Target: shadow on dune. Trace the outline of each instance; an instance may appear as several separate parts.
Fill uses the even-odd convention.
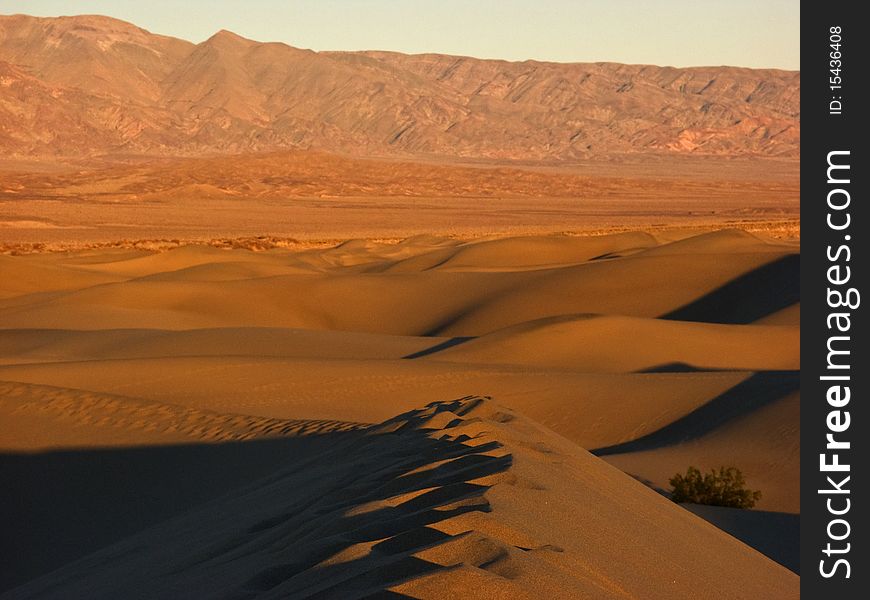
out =
[[[660,429],[634,440],[592,450],[592,454],[600,457],[631,452],[651,450],[674,445],[699,438],[733,420],[737,419],[774,402],[799,389],[800,375],[798,371],[769,371],[757,373],[681,418]]]
[[[797,574],[800,574],[800,515],[782,512],[741,509],[726,507],[685,503],[679,505],[700,517]],[[671,499],[671,493],[646,478],[633,474],[628,474],[633,478],[662,496]]]
[[[470,397],[452,402],[435,402],[423,409],[411,411],[377,426],[381,432],[352,443],[345,453],[359,457],[368,468],[356,468],[345,476],[347,481],[320,499],[315,516],[291,512],[278,519],[255,525],[251,531],[262,532],[266,543],[288,536],[306,548],[293,561],[265,568],[245,582],[244,592],[294,594],[304,597],[330,597],[403,598],[407,596],[387,590],[389,586],[449,568],[413,555],[418,551],[467,538],[470,532],[452,535],[438,529],[437,523],[472,512],[490,512],[491,508],[484,495],[489,486],[472,481],[506,471],[512,463],[512,456],[502,452],[499,442],[478,440],[463,434],[452,436],[446,433],[465,421],[460,417],[477,407],[481,399]],[[372,544],[369,550],[353,560],[331,561],[327,559],[358,545]],[[429,423],[445,411],[450,419],[445,423]],[[222,561],[227,558],[216,556],[208,559]],[[358,510],[373,503],[372,510]]]
[[[459,337],[454,337],[432,346],[405,356],[402,359],[414,359],[431,355],[462,344],[476,338],[472,336],[457,336]]]
[[[447,568],[413,555],[424,549],[453,542],[460,546],[475,532],[447,534],[435,524],[471,512],[487,513],[492,509],[484,495],[489,486],[476,481],[508,470],[513,460],[497,441],[451,430],[464,422],[463,416],[481,401],[472,397],[450,402],[437,402],[364,430],[283,440],[183,447],[48,453],[44,455],[2,457],[3,477],[23,477],[24,485],[11,511],[4,508],[4,520],[15,527],[9,543],[32,544],[27,553],[14,559],[17,567],[28,567],[27,572],[4,574],[6,587],[38,575],[147,525],[180,513],[198,501],[202,505],[179,518],[157,525],[13,591],[10,597],[103,598],[128,597],[131,590],[144,597],[164,597],[186,591],[201,597],[251,597],[256,596],[405,598],[387,587]],[[243,471],[267,454],[271,460],[267,475],[207,503],[218,491],[201,485],[209,473]],[[53,539],[62,539],[62,547],[49,559],[38,554],[51,546]],[[101,540],[87,540],[90,527],[108,530]],[[153,488],[157,497],[141,499],[137,492]],[[197,485],[183,481],[185,473],[196,473]],[[67,527],[58,538],[54,527]],[[86,523],[62,524],[80,519]]]
[[[800,255],[792,253],[755,269],[727,283],[699,299],[660,317],[667,320],[691,321],[727,324],[749,324],[794,304],[800,301]]]
[[[608,252],[603,254],[595,256],[589,259],[589,262],[595,261],[610,260],[618,258],[623,258],[624,254],[620,252]]]
[[[733,508],[692,504],[684,504],[683,507],[752,547],[795,573],[800,575],[800,515],[778,512],[747,510]]]
[[[722,369],[704,369],[682,362],[673,362],[638,370],[637,373],[690,373],[705,372],[722,371]]]
[[[283,465],[315,455],[337,439],[360,434],[356,432],[332,432],[329,437],[317,435],[259,441],[103,449],[63,450],[24,454],[0,453],[0,529],[3,533],[0,543],[0,591],[13,587],[264,476]]]

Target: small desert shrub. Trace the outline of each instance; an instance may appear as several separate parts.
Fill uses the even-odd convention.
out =
[[[689,467],[685,475],[677,474],[668,481],[672,485],[671,498],[676,503],[692,503],[748,509],[752,508],[761,497],[761,492],[745,489],[745,479],[741,471],[734,467],[723,467],[712,469],[710,473],[702,474],[700,470],[694,467]]]

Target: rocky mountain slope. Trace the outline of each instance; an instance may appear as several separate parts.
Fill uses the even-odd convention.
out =
[[[133,154],[183,155],[305,148],[357,154],[525,160],[561,160],[639,152],[787,156],[799,156],[800,116],[800,72],[729,67],[678,68],[602,63],[509,62],[440,55],[407,55],[384,52],[313,52],[278,43],[259,43],[223,30],[199,44],[154,34],[128,23],[103,16],[44,18],[0,15],[0,151],[9,156],[83,156]]]

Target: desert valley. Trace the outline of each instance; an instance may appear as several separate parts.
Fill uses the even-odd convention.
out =
[[[798,592],[800,296],[800,72],[728,67],[678,68],[604,63],[515,62],[384,52],[315,52],[220,32],[198,45],[106,17],[38,18],[0,15],[0,271],[0,551],[0,598],[797,598]],[[669,479],[689,468],[738,467],[762,497],[752,509],[671,502]]]

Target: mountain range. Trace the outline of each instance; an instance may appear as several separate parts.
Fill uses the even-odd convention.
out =
[[[136,155],[189,156],[286,149],[313,149],[352,155],[557,162],[638,153],[674,154],[800,156],[800,72],[730,67],[681,68],[603,63],[511,62],[434,54],[408,55],[390,52],[314,52],[279,43],[260,43],[223,30],[199,44],[148,32],[132,24],[104,16],[45,17],[0,16],[0,152],[9,157],[84,157]]]

